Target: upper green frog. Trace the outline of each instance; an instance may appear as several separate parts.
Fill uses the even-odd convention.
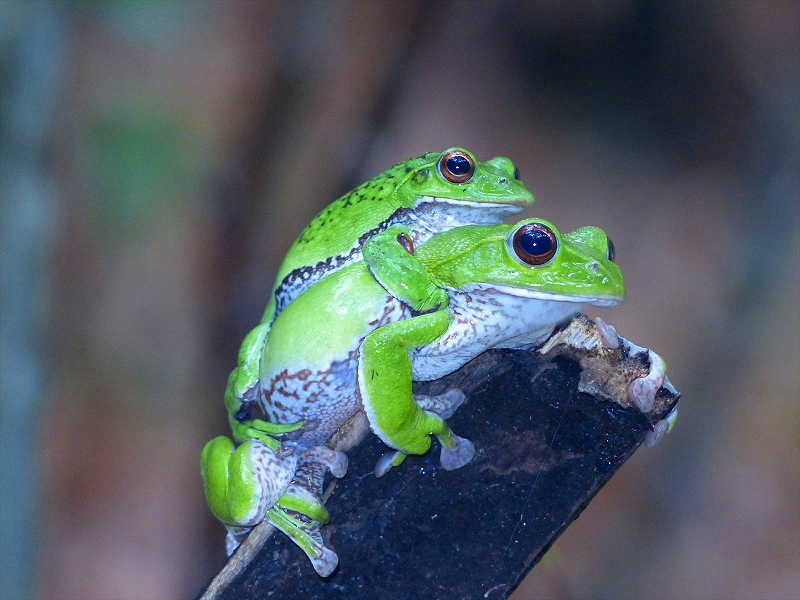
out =
[[[329,518],[320,496],[325,468],[339,478],[346,472],[346,457],[323,444],[354,415],[363,410],[371,430],[393,450],[380,460],[375,472],[381,474],[410,454],[422,454],[430,448],[432,434],[442,445],[440,460],[445,469],[457,469],[473,458],[473,444],[452,432],[445,421],[465,398],[457,389],[435,397],[414,396],[411,382],[436,379],[459,368],[487,348],[533,348],[544,342],[556,326],[578,313],[582,303],[613,305],[624,297],[623,277],[613,259],[613,246],[602,230],[588,226],[563,235],[549,222],[530,218],[514,225],[464,226],[435,235],[415,249],[409,228],[398,224],[376,234],[364,243],[362,258],[326,276],[300,294],[273,320],[262,343],[244,342],[238,369],[253,373],[256,382],[249,399],[269,420],[246,418],[233,421],[238,449],[228,437],[217,437],[204,448],[202,462],[207,498],[214,513],[229,527],[228,548],[231,553],[248,530],[265,518],[287,534],[307,553],[319,574],[328,575],[338,562],[335,554],[324,545],[318,526]],[[411,304],[388,291],[403,288]],[[236,398],[225,395],[230,409],[236,407]],[[431,308],[419,312],[413,304],[427,304]]]
[[[225,400],[234,437],[238,442],[247,439],[262,422],[250,420],[248,408],[254,401],[258,381],[259,361],[246,358],[260,355],[272,322],[293,300],[315,283],[361,258],[364,244],[370,241],[376,252],[383,253],[384,272],[401,273],[430,283],[419,261],[412,261],[409,254],[398,247],[395,240],[377,236],[393,226],[408,225],[410,243],[420,245],[433,235],[464,225],[498,224],[506,216],[520,212],[526,204],[533,204],[534,198],[519,179],[519,172],[509,158],[497,157],[481,163],[468,150],[452,148],[442,152],[433,152],[399,163],[330,204],[305,229],[289,250],[279,270],[273,291],[261,322],[246,337],[240,349],[239,365],[229,378],[225,393]],[[380,281],[390,293],[418,311],[428,310],[440,302],[439,295],[419,296],[394,275],[385,277]]]
[[[533,204],[534,198],[519,179],[519,172],[509,158],[497,157],[485,162],[478,162],[470,151],[459,148],[452,148],[442,152],[431,152],[397,164],[333,202],[311,221],[289,250],[279,270],[274,289],[262,321],[270,322],[298,294],[326,275],[360,258],[363,244],[377,233],[395,224],[406,224],[412,227],[413,244],[420,245],[432,235],[461,225],[501,223],[506,216],[520,212],[526,204]]]

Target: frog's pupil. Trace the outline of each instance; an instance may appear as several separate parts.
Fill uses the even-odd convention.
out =
[[[446,164],[448,170],[454,175],[463,175],[469,173],[471,169],[471,163],[466,157],[459,155],[454,155],[447,159]]]
[[[553,241],[547,233],[539,229],[531,229],[523,234],[519,240],[520,246],[523,251],[532,256],[541,256],[545,255],[551,251],[553,247]]]

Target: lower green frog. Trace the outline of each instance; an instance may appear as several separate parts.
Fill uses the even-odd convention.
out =
[[[435,235],[415,249],[407,226],[397,224],[374,236],[364,244],[363,258],[325,277],[294,298],[274,320],[263,343],[240,355],[240,369],[258,369],[258,388],[253,400],[267,417],[238,448],[228,437],[219,436],[206,445],[201,459],[207,498],[212,511],[228,528],[227,546],[230,554],[252,527],[267,519],[301,547],[321,576],[331,574],[339,559],[324,543],[318,528],[330,518],[320,496],[325,470],[340,478],[348,468],[346,456],[325,446],[325,442],[356,413],[363,411],[373,433],[392,449],[377,462],[376,475],[400,464],[407,454],[427,453],[434,435],[441,444],[440,462],[446,470],[458,469],[473,458],[474,444],[456,435],[445,422],[465,398],[457,388],[435,397],[413,396],[412,381],[434,380],[452,372],[488,348],[533,348],[542,344],[557,326],[579,313],[582,304],[611,306],[624,299],[624,280],[613,258],[613,246],[602,229],[587,226],[563,235],[549,221],[528,218],[516,224],[463,226]],[[419,311],[386,290],[400,287],[430,309]],[[399,252],[409,255],[402,261],[388,256]],[[247,414],[241,420],[249,423],[253,415]]]

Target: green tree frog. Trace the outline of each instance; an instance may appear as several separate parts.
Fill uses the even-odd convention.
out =
[[[386,245],[386,249],[375,248],[382,256],[385,274],[380,280],[386,289],[416,310],[428,310],[442,300],[442,295],[414,295],[429,288],[410,289],[395,275],[400,272],[406,278],[412,268],[419,268],[419,262],[410,260],[408,253],[397,247],[396,242],[376,235],[395,225],[408,225],[411,243],[420,245],[433,234],[466,224],[500,224],[505,217],[519,212],[535,199],[519,179],[519,174],[511,160],[500,156],[480,163],[468,150],[452,148],[442,152],[433,152],[399,163],[335,201],[312,220],[290,249],[279,270],[275,285],[261,323],[250,332],[241,346],[238,366],[229,378],[225,397],[234,438],[238,441],[282,432],[261,420],[249,418],[249,409],[256,400],[262,349],[273,321],[296,297],[316,282],[360,259],[365,242],[375,239],[373,246]],[[424,272],[417,272],[413,277],[427,281]]]
[[[460,226],[437,234],[415,247],[410,227],[395,224],[366,239],[360,258],[327,275],[297,295],[275,318],[255,360],[257,392],[253,397],[267,417],[274,433],[255,435],[237,447],[224,435],[209,442],[202,453],[202,468],[211,511],[228,527],[228,551],[232,553],[248,530],[266,518],[303,548],[319,575],[330,575],[339,559],[324,543],[318,528],[330,518],[320,498],[325,470],[340,478],[348,468],[346,456],[323,445],[355,412],[364,411],[371,431],[393,450],[379,460],[376,475],[401,462],[406,454],[424,454],[430,447],[432,434],[441,444],[440,464],[447,470],[463,467],[474,455],[473,443],[454,434],[445,422],[465,398],[457,388],[435,397],[413,396],[412,381],[432,380],[452,372],[488,348],[533,348],[543,344],[556,326],[580,312],[581,304],[615,305],[624,297],[623,277],[613,258],[613,246],[601,228],[584,227],[562,236],[551,222],[530,218],[514,224]],[[420,311],[387,289],[386,278],[402,284],[412,298],[437,298],[434,304]]]

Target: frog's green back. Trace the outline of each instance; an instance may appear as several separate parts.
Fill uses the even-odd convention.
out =
[[[280,268],[277,278],[278,283],[293,270],[323,261],[330,257],[347,252],[362,235],[369,234],[372,228],[387,220],[398,209],[404,207],[403,198],[394,192],[417,170],[426,165],[433,165],[441,153],[431,152],[395,165],[336,200],[327,207],[306,227],[292,246]],[[335,222],[336,227],[329,226]]]

